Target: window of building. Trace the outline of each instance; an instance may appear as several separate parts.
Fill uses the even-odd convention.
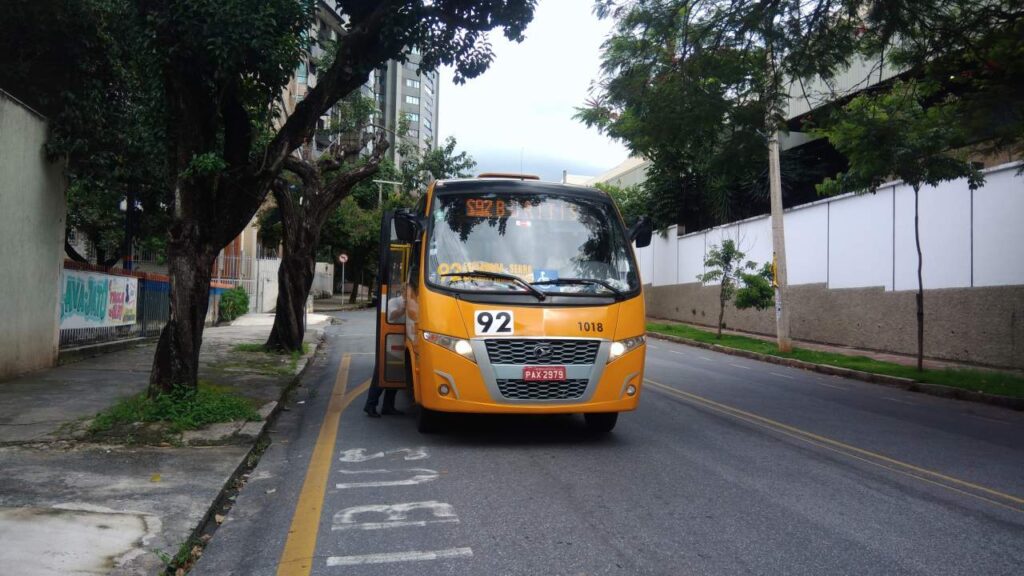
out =
[[[407,87],[416,88],[420,88],[420,81],[418,80],[410,79],[406,79],[406,85]]]
[[[432,127],[431,121],[429,119],[425,118],[423,120],[423,124],[427,129],[431,129]]]
[[[434,92],[429,83],[424,85],[424,89],[428,95],[433,96]]]
[[[295,74],[297,82],[303,84],[308,83],[308,72],[306,64],[303,60],[299,64]]]
[[[420,101],[419,97],[414,96],[410,96],[408,95],[404,97],[407,104],[419,105]]]
[[[415,113],[406,113],[406,117],[410,123],[412,123],[419,122],[420,118],[419,114]]]

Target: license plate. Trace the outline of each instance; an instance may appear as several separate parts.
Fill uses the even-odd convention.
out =
[[[557,381],[566,380],[566,370],[565,366],[548,366],[532,367],[528,366],[523,368],[523,381]]]

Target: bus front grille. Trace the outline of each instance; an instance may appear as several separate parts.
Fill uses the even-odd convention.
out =
[[[497,384],[500,392],[506,399],[525,400],[569,400],[581,398],[588,386],[588,379],[570,379],[562,381],[526,381],[519,379],[497,379]]]
[[[485,340],[486,347],[491,364],[534,365],[583,365],[595,363],[600,343],[596,340],[528,339],[513,339],[498,338]]]

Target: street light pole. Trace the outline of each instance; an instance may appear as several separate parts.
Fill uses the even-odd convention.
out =
[[[382,184],[389,184],[394,186],[398,186],[402,184],[401,182],[384,180],[375,180],[377,179],[371,181],[376,183],[378,187],[378,207],[382,206]]]
[[[773,251],[773,280],[775,291],[775,300],[777,327],[777,344],[780,352],[791,352],[792,346],[789,331],[789,309],[785,304],[788,288],[784,228],[784,218],[781,185],[778,130],[773,128],[769,141],[769,169]]]

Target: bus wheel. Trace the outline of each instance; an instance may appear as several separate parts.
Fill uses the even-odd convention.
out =
[[[420,406],[420,410],[417,425],[419,432],[425,434],[432,434],[440,431],[441,425],[442,414],[436,411]]]
[[[607,433],[613,430],[616,425],[618,416],[618,412],[611,412],[609,413],[585,413],[584,416],[587,427],[592,433],[601,434]]]

